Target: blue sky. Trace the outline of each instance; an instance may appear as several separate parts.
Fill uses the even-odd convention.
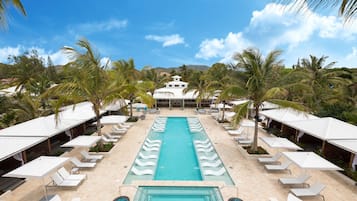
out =
[[[117,60],[133,58],[138,69],[144,66],[163,67],[174,67],[186,64],[202,64],[210,66],[216,62],[233,63],[232,55],[246,48],[253,47],[260,49],[263,55],[272,50],[277,49],[283,50],[281,58],[287,66],[294,65],[299,58],[306,58],[311,54],[319,57],[324,56],[329,56],[327,62],[337,61],[337,66],[357,67],[357,27],[353,21],[345,25],[342,20],[336,16],[337,12],[332,9],[322,12],[308,10],[303,14],[296,14],[289,9],[289,5],[282,5],[270,0],[182,0],[178,1],[168,0],[108,0],[104,1],[92,0],[64,0],[60,1],[36,0],[21,0],[28,14],[25,18],[12,8],[9,9],[8,30],[0,30],[0,62],[7,63],[8,55],[18,55],[29,49],[36,49],[43,58],[50,56],[54,64],[65,64],[69,59],[59,50],[64,46],[77,47],[76,43],[79,39],[87,38],[103,59]]]

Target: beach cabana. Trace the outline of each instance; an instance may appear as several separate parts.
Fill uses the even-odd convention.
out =
[[[73,147],[86,148],[94,146],[100,139],[101,141],[101,136],[78,136],[72,140],[60,146],[63,147]]]
[[[27,179],[41,179],[43,183],[43,188],[45,196],[45,200],[48,200],[47,189],[46,191],[45,181],[45,177],[47,176],[58,168],[66,162],[70,158],[64,157],[56,157],[46,156],[42,156],[38,158],[4,175],[4,177],[29,178]]]
[[[329,117],[317,119],[312,120],[304,121],[289,122],[288,125],[300,131],[299,138],[305,135],[309,135],[322,141],[322,151],[326,157],[331,159],[338,158],[343,160],[350,165],[352,165],[353,158],[355,157],[355,153],[351,152],[347,146],[341,149],[346,151],[340,151],[336,149],[337,147],[341,148],[342,147],[338,146],[332,147],[331,143],[328,141],[335,142],[335,145],[343,145],[340,143],[336,143],[337,141],[342,140],[346,141],[351,140],[357,140],[357,126],[353,125],[337,119]]]
[[[288,123],[289,122],[299,121],[304,120],[318,119],[319,117],[309,114],[305,112],[294,110],[296,109],[288,108],[282,108],[278,109],[275,109],[263,111],[260,112],[260,114],[266,117],[267,121],[267,127],[270,128],[276,128],[278,129],[288,137],[292,134],[295,138],[296,133],[295,129],[290,127]]]
[[[349,167],[351,167],[355,172],[357,169],[357,139],[355,140],[328,140],[328,144],[330,144],[341,149],[346,151],[350,153],[349,163]]]
[[[261,140],[269,146],[269,147],[278,149],[283,148],[281,149],[298,150],[302,150],[302,148],[298,146],[294,143],[285,138],[277,137],[260,137]]]

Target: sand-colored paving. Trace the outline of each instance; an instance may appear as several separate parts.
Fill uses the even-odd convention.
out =
[[[120,195],[127,195],[133,200],[138,185],[174,185],[197,186],[218,186],[225,201],[232,196],[237,196],[246,201],[268,201],[270,197],[274,197],[281,201],[285,201],[290,188],[283,186],[277,180],[281,177],[290,176],[288,172],[272,173],[266,171],[263,166],[257,162],[257,157],[248,155],[242,148],[242,147],[233,141],[231,136],[209,115],[196,115],[192,109],[178,110],[161,109],[160,116],[194,116],[199,118],[207,133],[214,145],[225,166],[235,183],[235,186],[227,186],[221,182],[204,181],[200,182],[183,182],[137,181],[130,185],[124,185],[123,182],[153,122],[157,115],[147,114],[145,120],[139,120],[115,146],[109,153],[105,153],[105,158],[97,164],[96,168],[81,171],[82,174],[87,174],[87,178],[78,188],[47,188],[48,194],[59,194],[64,201],[70,201],[73,197],[78,197],[83,201],[110,201]],[[357,200],[357,186],[350,180],[335,171],[306,171],[312,176],[307,183],[319,182],[325,184],[326,188],[322,192],[326,201],[353,201]],[[0,197],[0,201],[38,201],[44,194],[42,184],[51,182],[49,177],[43,181],[34,179],[30,179],[13,191],[7,192]],[[293,175],[299,174],[302,170],[292,164],[290,167]],[[65,153],[63,156],[79,156],[78,151],[74,149],[70,152]],[[272,150],[261,142],[258,143],[266,148],[271,153],[275,153],[276,150]],[[321,197],[310,197],[303,200],[321,200]],[[268,135],[260,130],[260,136]],[[103,127],[104,131],[110,127]],[[70,164],[65,165],[69,168]]]

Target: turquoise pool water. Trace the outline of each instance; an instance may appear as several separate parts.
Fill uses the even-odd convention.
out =
[[[146,162],[154,163],[156,165],[146,166],[141,166],[134,163],[124,181],[124,184],[130,184],[134,181],[139,180],[156,180],[179,181],[222,181],[229,185],[234,185],[234,183],[226,170],[224,174],[218,176],[210,175],[204,175],[203,171],[225,168],[223,164],[219,165],[219,167],[202,167],[202,163],[206,163],[206,160],[198,160],[198,158],[211,156],[213,155],[217,155],[214,149],[208,153],[200,152],[196,151],[195,147],[193,142],[197,140],[203,141],[209,139],[203,129],[198,132],[191,132],[189,128],[187,117],[167,117],[165,128],[160,131],[155,131],[155,122],[153,125],[148,134],[147,139],[154,140],[160,140],[161,142],[160,148],[155,151],[145,150],[143,145],[136,159]],[[150,171],[154,173],[147,175],[138,175],[133,172],[133,168],[144,171]],[[139,155],[155,155],[154,159],[144,159]],[[194,119],[194,120],[199,122],[197,118],[190,117],[190,120]],[[162,121],[163,116],[161,118],[157,121]],[[219,157],[214,160],[220,160]]]
[[[187,119],[183,117],[171,117],[167,119],[165,132],[160,135],[163,143],[162,143],[158,162],[155,175],[154,180],[202,180],[201,174],[197,158],[193,144],[193,135],[190,133],[187,122]]]
[[[220,193],[218,188],[214,187],[161,187],[149,186],[147,187],[139,187],[139,188],[134,198],[134,201],[224,201]]]

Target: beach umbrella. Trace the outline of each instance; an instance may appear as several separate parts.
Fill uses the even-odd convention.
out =
[[[269,146],[269,147],[274,148],[281,149],[279,148],[294,150],[302,150],[302,148],[298,146],[294,143],[285,138],[277,137],[260,137],[261,140]]]
[[[306,170],[312,169],[313,170],[342,170],[342,169],[332,163],[321,157],[313,152],[282,152],[283,155],[294,163],[299,167]]]
[[[43,183],[43,187],[45,198],[45,200],[48,200],[48,197],[44,179],[47,175],[54,171],[59,167],[63,165],[69,158],[65,157],[42,156],[41,156],[27,163],[20,167],[15,169],[4,175],[2,176],[7,177],[26,178],[33,179],[33,178],[37,179],[41,179]]]

